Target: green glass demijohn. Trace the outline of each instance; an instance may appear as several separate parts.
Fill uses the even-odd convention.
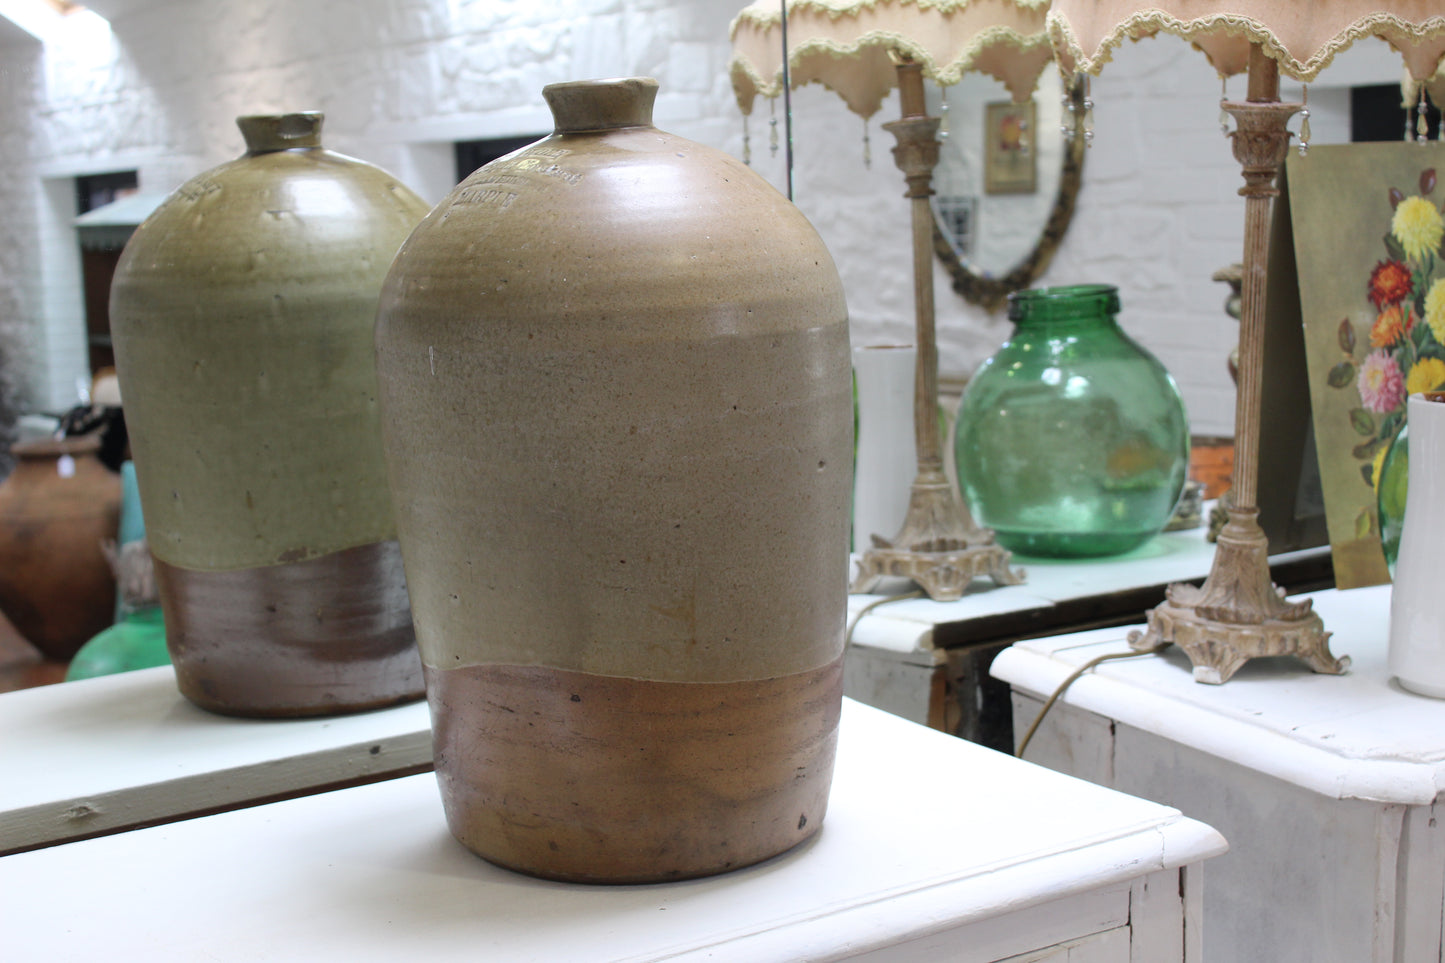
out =
[[[1380,465],[1376,486],[1378,519],[1381,543],[1388,571],[1394,578],[1403,528],[1408,489],[1409,461],[1408,422],[1396,434],[1390,442]]]
[[[995,531],[998,543],[1019,554],[1048,557],[1108,556],[1132,550],[1159,532],[1169,519],[1186,482],[1190,437],[1183,402],[1176,384],[1161,363],[1122,331],[1115,320],[1120,303],[1116,286],[1080,285],[1021,291],[1010,296],[1009,317],[1016,325],[1013,335],[975,374],[964,393],[956,426],[955,453],[960,484],[975,519]]]

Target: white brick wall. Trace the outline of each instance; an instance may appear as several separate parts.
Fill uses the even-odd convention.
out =
[[[104,0],[111,24],[88,13],[50,19],[43,44],[0,40],[0,203],[8,229],[0,234],[0,310],[32,331],[31,398],[39,408],[70,404],[74,379],[85,367],[72,236],[60,197],[74,175],[137,167],[143,190],[169,190],[185,178],[241,152],[234,115],[282,109],[324,109],[328,146],[388,167],[434,202],[450,187],[450,141],[548,129],[539,89],[546,83],[586,77],[650,74],[663,83],[655,117],[662,128],[742,155],[742,126],[726,77],[728,24],[743,0],[313,0],[301,4],[271,0]],[[1217,128],[1219,83],[1200,55],[1170,38],[1127,45],[1093,87],[1097,130],[1074,225],[1045,282],[1106,281],[1121,286],[1125,327],[1160,356],[1182,385],[1197,434],[1231,434],[1233,393],[1223,364],[1237,328],[1221,311],[1225,290],[1208,276],[1240,256],[1242,214],[1237,167]],[[882,123],[896,114],[894,100],[870,123],[873,165],[861,164],[863,123],[827,90],[812,87],[795,95],[796,201],[818,227],[844,274],[857,343],[909,341],[912,325],[908,215]],[[940,267],[936,275],[939,334],[944,374],[965,376],[1008,335],[1009,324],[961,302]],[[1316,142],[1344,139],[1343,98],[1328,85],[1394,81],[1400,68],[1383,44],[1372,42],[1343,56],[1311,93]],[[762,104],[752,122],[754,168],[781,188],[783,163],[767,154],[768,109]]]
[[[42,190],[38,199],[37,247],[39,274],[39,301],[46,324],[36,329],[34,334],[44,366],[35,397],[49,399],[48,406],[55,411],[74,404],[77,397],[76,379],[88,372],[88,351],[79,252],[71,222],[77,213],[75,185],[71,178],[50,178],[42,181]]]
[[[38,238],[36,181],[24,160],[29,152],[28,125],[13,123],[13,118],[28,113],[36,99],[34,91],[39,83],[38,47],[17,30],[5,34],[9,41],[0,41],[0,119],[0,197],[0,315],[0,333],[6,354],[19,350],[18,364],[32,371],[39,365],[35,341],[36,327],[28,322],[40,297],[33,273],[35,268],[34,247]]]

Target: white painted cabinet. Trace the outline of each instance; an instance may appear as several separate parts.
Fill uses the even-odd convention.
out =
[[[873,593],[848,596],[849,620],[856,625],[845,665],[845,694],[900,716],[1001,749],[1008,748],[1008,691],[989,678],[988,666],[998,650],[1018,639],[1073,631],[1081,626],[1117,623],[1162,600],[1169,582],[1204,579],[1215,553],[1202,528],[1164,533],[1124,555],[1097,559],[1014,559],[1028,573],[1024,584],[996,588],[987,578],[977,580],[960,600],[947,603],[921,598],[885,600],[911,592],[917,587],[903,579],[887,579]],[[1273,577],[1281,584],[1315,583],[1328,574],[1328,548],[1278,554],[1270,559]]]
[[[1316,675],[1292,658],[1254,660],[1222,687],[1193,683],[1187,659],[1179,652],[1104,663],[1079,679],[1047,715],[1024,758],[1176,808],[1219,828],[1231,842],[1231,852],[1205,867],[1206,960],[1226,963],[1258,960],[1318,963],[1408,963],[1442,959],[1442,914],[1445,910],[1445,828],[1439,821],[1445,784],[1445,702],[1407,693],[1388,677],[1386,654],[1390,588],[1383,587],[1313,595],[1327,628],[1333,631],[1332,650],[1354,661],[1347,676]],[[1125,650],[1126,629],[1109,629],[1017,643],[997,657],[992,672],[1013,686],[1015,732],[1024,733],[1046,698],[1077,666],[1102,653]]]
[[[836,777],[826,822],[817,837],[781,857],[723,876],[671,884],[595,887],[534,880],[491,866],[464,849],[447,833],[433,777],[412,776],[0,857],[0,932],[6,961],[103,960],[474,960],[505,961],[702,960],[754,963],[856,959],[880,963],[1059,961],[1074,963],[1195,963],[1201,940],[1200,864],[1226,848],[1218,832],[1169,808],[1076,780],[845,700]]]

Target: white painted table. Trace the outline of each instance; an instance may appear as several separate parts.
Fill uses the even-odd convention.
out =
[[[1389,678],[1386,667],[1390,588],[1382,587],[1311,595],[1333,636],[1331,650],[1354,661],[1346,676],[1315,675],[1292,658],[1253,660],[1224,686],[1197,685],[1181,652],[1104,663],[1077,680],[1046,718],[1024,758],[1180,809],[1219,828],[1231,840],[1232,852],[1208,866],[1205,911],[1209,924],[1206,959],[1229,963],[1254,960],[1359,963],[1366,961],[1439,961],[1442,957],[1442,908],[1445,904],[1445,825],[1438,825],[1445,786],[1445,702],[1407,693]],[[1045,699],[1075,667],[1102,653],[1126,650],[1124,629],[1109,629],[1017,643],[997,657],[992,672],[1013,686],[1016,732],[1025,731]]]
[[[592,887],[531,879],[491,866],[463,849],[447,833],[433,776],[414,776],[0,858],[0,936],[6,961],[124,960],[374,960],[601,961],[605,960],[822,961],[1070,961],[1074,963],[1166,963],[1199,958],[1199,863],[1225,849],[1217,832],[1168,808],[1103,789],[924,728],[848,700],[845,704],[831,807],[820,834],[787,855],[721,877],[649,886]]]
[[[425,703],[340,717],[299,720],[252,720],[217,716],[195,707],[179,694],[171,667],[163,667],[0,694],[0,854],[256,802],[363,780],[421,771],[431,766],[430,724]]]
[[[1015,557],[1015,564],[1028,572],[1022,585],[996,587],[987,579],[976,580],[958,602],[938,602],[925,598],[889,602],[857,618],[868,605],[915,588],[906,580],[888,579],[875,593],[849,596],[849,620],[858,619],[845,668],[845,693],[897,715],[1007,750],[1008,693],[1005,686],[989,686],[988,665],[998,649],[1019,639],[1131,620],[1163,599],[1169,582],[1204,580],[1209,571],[1215,550],[1203,527],[1162,534],[1129,553],[1105,559],[1068,560]],[[1277,582],[1287,585],[1307,584],[1311,587],[1332,584],[1328,546],[1272,556],[1271,567]]]

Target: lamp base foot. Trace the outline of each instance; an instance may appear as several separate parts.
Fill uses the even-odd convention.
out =
[[[916,582],[934,601],[958,601],[974,578],[988,575],[996,585],[1014,585],[1024,581],[1023,571],[1009,568],[1011,553],[995,543],[992,531],[976,527],[951,485],[942,474],[923,473],[911,488],[909,508],[901,532],[891,540],[872,535],[873,546],[864,552],[849,592],[867,593],[885,576],[904,577]]]
[[[1229,509],[1229,520],[1220,534],[1212,571],[1202,587],[1182,583],[1169,586],[1165,601],[1149,613],[1147,629],[1130,633],[1129,644],[1138,652],[1173,643],[1179,645],[1192,661],[1195,681],[1208,684],[1223,684],[1249,659],[1265,656],[1294,655],[1320,674],[1342,674],[1351,665],[1349,657],[1335,658],[1329,650],[1330,634],[1308,600],[1289,602],[1269,578],[1267,541],[1257,522],[1257,509]]]

